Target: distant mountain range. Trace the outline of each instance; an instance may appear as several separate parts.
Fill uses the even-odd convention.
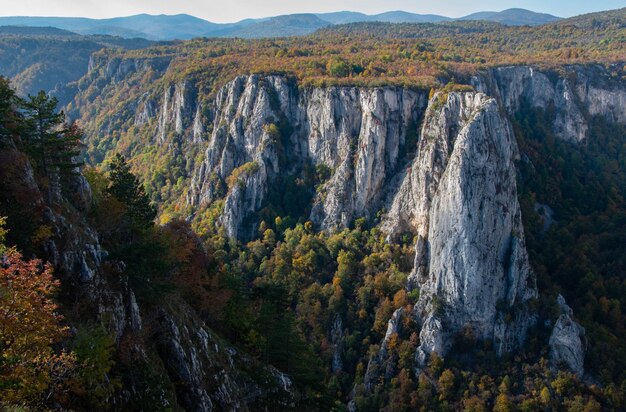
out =
[[[474,13],[464,17],[460,18],[460,20],[485,20],[499,23],[507,25],[537,25],[550,23],[561,19],[550,14],[538,13],[523,9],[515,8],[497,12],[482,12]]]
[[[523,9],[515,8],[499,12],[485,11],[476,13],[457,19],[437,15],[412,13],[401,11],[392,11],[375,15],[346,11],[331,13],[287,15],[261,19],[248,19],[235,23],[222,24],[214,23],[187,14],[169,15],[152,15],[144,14],[106,19],[75,18],[67,17],[0,17],[0,26],[53,27],[87,35],[96,34],[118,36],[126,38],[143,38],[153,40],[183,40],[198,37],[233,37],[252,38],[306,35],[330,25],[363,22],[420,23],[435,23],[456,20],[484,20],[510,25],[538,25],[556,21],[559,17],[535,12]]]

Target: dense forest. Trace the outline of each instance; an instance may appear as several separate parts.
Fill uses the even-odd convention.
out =
[[[207,325],[216,348],[226,345],[245,359],[236,365],[247,379],[270,393],[251,410],[348,410],[348,404],[360,411],[525,411],[548,410],[579,411],[623,410],[626,406],[626,146],[626,126],[589,115],[589,139],[577,145],[558,139],[551,127],[556,113],[523,105],[510,118],[520,155],[516,168],[527,247],[541,294],[532,308],[538,319],[521,351],[498,358],[491,341],[477,341],[471,333],[459,335],[447,357],[434,356],[416,375],[415,353],[420,341],[413,310],[421,292],[405,288],[414,264],[416,238],[409,232],[393,243],[381,228],[384,211],[372,219],[356,218],[348,228],[320,232],[309,219],[314,194],[334,173],[328,167],[305,164],[300,172],[282,176],[270,190],[263,208],[255,214],[260,222],[251,242],[229,238],[217,222],[224,205],[221,199],[195,211],[186,201],[193,169],[208,141],[190,142],[173,133],[156,145],[154,131],[136,124],[137,101],[189,80],[203,97],[199,110],[211,115],[208,104],[222,86],[238,74],[281,73],[301,86],[402,86],[446,99],[451,92],[472,90],[471,75],[502,65],[532,64],[558,76],[566,65],[601,64],[614,82],[625,82],[626,9],[534,27],[512,27],[483,22],[416,24],[359,23],[328,28],[301,38],[252,40],[200,39],[133,50],[103,49],[93,54],[93,70],[74,85],[80,92],[64,110],[45,91],[22,99],[5,77],[0,80],[0,407],[10,411],[55,409],[88,410],[180,410],[185,377],[172,377],[163,318],[181,322],[180,336],[200,323]],[[96,302],[72,272],[89,279],[89,270],[56,264],[66,258],[57,243],[73,253],[82,240],[95,238],[103,250],[96,287],[132,292],[144,327],[116,335],[114,314],[101,315],[100,308],[112,295]],[[550,329],[560,314],[555,298],[563,294],[585,330],[588,346],[585,377],[555,368],[548,360]],[[280,371],[292,380],[296,400],[268,389],[270,377]],[[259,165],[249,162],[233,171],[223,190],[230,190]],[[141,69],[107,83],[100,79],[116,77],[111,62],[129,61]],[[288,139],[289,124],[279,118],[265,130],[279,141]],[[67,48],[51,39],[60,33],[41,33],[39,52]],[[102,45],[73,39],[79,60]],[[25,47],[27,40],[17,33],[0,39],[0,47]],[[211,365],[218,371],[230,362],[225,356]],[[397,322],[396,333],[387,333],[390,318]],[[418,135],[406,137],[415,146]],[[48,57],[32,56],[34,62]]]

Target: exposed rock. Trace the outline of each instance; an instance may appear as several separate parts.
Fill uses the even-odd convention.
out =
[[[329,182],[325,184],[316,198],[310,219],[324,229],[331,229],[348,226],[356,217],[372,217],[382,205],[386,191],[386,184],[391,180],[401,166],[406,149],[406,137],[408,133],[416,134],[418,121],[426,105],[426,96],[412,91],[394,88],[366,89],[332,88],[326,90],[315,89],[304,95],[301,105],[304,109],[308,123],[305,128],[305,133],[308,137],[308,155],[314,164],[324,164],[335,170]]]
[[[420,298],[414,309],[422,327],[417,358],[422,364],[431,352],[445,355],[457,334],[469,327],[478,340],[493,340],[497,354],[517,348],[524,342],[526,329],[533,319],[524,308],[524,303],[537,296],[535,281],[526,254],[520,208],[517,199],[514,161],[517,155],[517,148],[507,121],[500,114],[496,101],[480,93],[450,93],[447,97],[437,94],[429,105],[421,134],[418,155],[402,183],[394,201],[386,227],[392,231],[406,223],[418,233],[415,268],[411,276],[412,284],[420,288]],[[508,320],[503,310],[514,312]]]
[[[573,312],[567,304],[563,296],[559,295],[557,301],[561,310],[561,314],[554,327],[549,341],[550,351],[550,359],[554,366],[559,367],[563,365],[582,378],[584,371],[584,361],[586,348],[585,329],[573,320]]]
[[[87,180],[83,175],[79,173],[79,169],[78,168],[73,172],[77,174],[71,176],[68,183],[71,195],[72,202],[77,208],[83,212],[89,212],[91,208],[93,199],[93,194],[90,186]]]
[[[142,109],[137,110],[135,116],[135,120],[134,122],[135,126],[140,127],[149,124],[155,117],[157,112],[156,105],[153,99],[146,92],[140,100],[143,102],[138,106]]]
[[[279,172],[278,146],[279,137],[268,127],[276,123],[281,115],[277,107],[273,107],[273,94],[287,87],[285,82],[266,80],[258,76],[238,77],[219,92],[216,99],[215,116],[215,125],[205,157],[193,179],[189,202],[195,205],[207,204],[222,196],[226,180],[237,169],[243,173],[234,178],[233,186],[228,189],[221,221],[228,234],[233,237],[247,237],[255,225],[251,224],[244,228],[242,224],[249,216],[260,209],[267,193],[268,180]],[[288,90],[282,90],[283,94],[288,94]]]
[[[240,237],[245,239],[251,237],[254,232],[254,224],[244,228],[244,222],[246,218],[261,209],[267,190],[267,175],[264,163],[260,162],[251,163],[252,166],[250,171],[241,175],[227,194],[223,212],[220,219],[222,226],[226,229],[226,233],[232,238],[236,238]]]
[[[102,67],[103,71],[103,75],[108,82],[117,83],[124,81],[130,75],[134,73],[150,70],[163,73],[169,65],[171,57],[151,58],[144,59],[140,58],[131,58],[129,59],[116,57],[109,59],[105,56],[96,57],[96,55],[91,55],[88,67],[88,73],[93,74],[94,69]],[[102,58],[107,60],[101,61]]]
[[[165,142],[167,133],[171,131],[180,136],[186,129],[191,126],[190,120],[196,111],[194,105],[196,100],[195,95],[194,85],[187,81],[183,81],[167,88],[164,93],[162,106],[160,111],[160,115],[157,132],[157,138],[160,143]],[[146,106],[147,110],[150,107]]]
[[[205,139],[205,133],[206,133],[203,120],[202,108],[200,104],[198,104],[196,109],[196,113],[194,117],[193,124],[193,142],[198,143]]]
[[[219,222],[229,236],[246,240],[255,234],[257,213],[266,205],[268,194],[277,177],[301,173],[305,165],[329,167],[331,178],[317,189],[309,218],[323,230],[347,227],[356,217],[373,217],[383,206],[389,209],[381,226],[391,239],[408,231],[417,236],[416,255],[409,288],[420,288],[420,298],[414,310],[421,326],[417,363],[424,364],[432,351],[443,355],[449,350],[455,335],[469,328],[477,339],[493,341],[498,355],[520,347],[534,319],[526,304],[537,295],[534,277],[528,261],[517,195],[514,162],[519,154],[506,115],[514,115],[522,106],[545,111],[551,116],[553,133],[566,141],[580,142],[587,138],[591,116],[603,116],[608,122],[626,122],[624,83],[613,84],[604,68],[567,68],[567,76],[522,66],[491,69],[473,79],[477,93],[439,93],[428,103],[425,93],[396,87],[366,88],[352,87],[300,88],[287,76],[240,76],[219,89],[214,101],[204,100],[193,78],[180,81],[155,94],[146,94],[133,103],[135,125],[147,128],[164,143],[170,134],[194,143],[208,142],[202,161],[196,165],[187,203],[195,209],[214,204],[223,208]],[[208,364],[201,360],[204,351],[229,352],[213,340],[204,326],[184,324],[170,316],[173,326],[165,322],[165,352],[174,359],[168,369],[186,383],[184,397],[215,408],[235,392],[224,386],[219,394],[198,386],[195,373],[203,373]],[[388,326],[388,334],[368,366],[368,382],[386,373],[388,337],[397,332],[399,312],[395,313]],[[107,305],[121,317],[130,317],[130,329],[138,324],[130,295],[123,293]],[[101,67],[108,82],[140,68],[133,63],[112,62]],[[336,321],[330,333],[334,346],[333,371],[341,370],[340,327]],[[573,336],[564,322],[558,330]],[[85,270],[77,269],[87,279],[95,277]],[[80,263],[80,257],[71,255],[67,260]]]
[[[164,311],[159,317],[160,331],[157,340],[158,349],[172,380],[177,383],[178,400],[186,410],[200,411],[223,410],[256,410],[262,406],[271,391],[272,401],[284,408],[292,406],[295,400],[292,379],[270,367],[261,369],[255,371],[257,381],[244,373],[252,368],[254,361],[232,347],[224,346],[200,321],[184,314],[189,312],[183,311],[184,318],[175,319]]]
[[[331,371],[336,374],[340,373],[343,369],[343,362],[342,358],[343,346],[343,323],[341,318],[339,314],[337,314],[334,321],[330,332],[331,342],[333,346],[333,356],[332,360]]]
[[[263,207],[269,186],[277,175],[294,172],[305,163],[327,166],[333,173],[315,197],[310,219],[324,230],[347,226],[358,216],[370,217],[388,201],[389,209],[382,226],[391,238],[407,231],[417,234],[415,267],[410,278],[410,287],[419,287],[422,293],[415,311],[423,327],[418,357],[424,362],[430,352],[446,353],[455,335],[469,328],[477,339],[493,341],[498,355],[521,346],[534,317],[527,312],[526,303],[538,295],[528,260],[517,194],[514,162],[519,156],[509,123],[500,110],[497,101],[511,114],[525,104],[545,110],[556,105],[553,132],[565,140],[580,141],[587,137],[587,115],[600,109],[581,109],[580,101],[593,100],[593,107],[612,107],[621,103],[620,92],[608,95],[597,92],[601,85],[587,81],[585,91],[578,79],[554,78],[529,67],[497,68],[473,80],[478,89],[495,95],[494,100],[481,93],[441,93],[431,100],[420,131],[415,159],[406,167],[406,137],[413,127],[417,129],[424,111],[425,97],[418,93],[396,88],[367,89],[335,87],[296,90],[288,79],[278,76],[248,76],[236,78],[219,92],[215,101],[213,129],[203,163],[196,171],[188,203],[198,207],[225,196],[221,223],[231,237],[248,238],[257,224],[249,219]],[[281,121],[288,126],[289,136],[271,137],[267,126]],[[225,181],[234,174],[237,182],[225,191]],[[290,156],[286,160],[279,155],[287,143]],[[619,109],[608,109],[614,119],[620,119]]]
[[[499,98],[509,114],[513,114],[524,104],[544,110],[550,109],[554,114],[553,131],[561,139],[572,142],[580,142],[588,137],[588,117],[597,115],[605,118],[610,122],[626,123],[626,89],[622,83],[608,80],[607,70],[599,66],[589,67],[573,66],[565,68],[568,72],[566,76],[544,73],[530,66],[498,67],[482,75],[474,77],[472,81],[477,90]]]
[[[545,204],[535,203],[534,208],[535,212],[539,215],[542,220],[542,229],[541,231],[542,235],[545,235],[553,224],[557,223],[554,218],[554,210],[549,206]]]
[[[245,180],[246,196],[242,190],[229,192],[225,198],[226,205],[239,206],[235,209],[225,208],[224,214],[230,213],[231,217],[221,220],[228,234],[249,234],[250,228],[242,229],[239,224],[261,208],[269,184],[279,173],[288,174],[298,170],[304,164],[325,165],[335,172],[316,197],[310,219],[322,228],[327,229],[346,226],[358,216],[369,216],[380,207],[385,193],[385,182],[392,178],[399,167],[407,133],[416,131],[418,119],[425,106],[425,97],[415,92],[393,88],[369,89],[333,87],[326,89],[315,88],[298,91],[286,78],[275,76],[249,76],[237,78],[221,89],[216,98],[214,127],[204,161],[195,174],[188,202],[193,205],[208,204],[222,195],[219,186],[238,168],[250,162],[257,162],[261,168]],[[290,136],[276,136],[277,128],[270,135],[267,128],[281,120],[289,124]],[[289,152],[287,161],[282,160],[278,153]],[[248,187],[253,180],[257,187],[252,192]]]
[[[388,350],[389,350],[389,344],[393,335],[399,333],[403,314],[403,308],[398,308],[393,314],[388,323],[386,333],[378,352],[370,357],[364,379],[364,384],[367,391],[371,390],[373,385],[381,375],[388,379],[395,375],[394,362],[395,359],[390,358]]]

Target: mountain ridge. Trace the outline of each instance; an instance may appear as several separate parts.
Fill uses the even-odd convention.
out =
[[[141,37],[151,40],[186,40],[197,37],[240,37],[247,38],[307,35],[325,26],[350,23],[367,22],[408,23],[433,23],[462,20],[481,20],[492,21],[508,25],[537,25],[561,20],[559,17],[518,8],[504,10],[500,12],[482,11],[458,18],[454,18],[433,14],[420,14],[397,10],[370,15],[361,12],[347,11],[324,13],[311,13],[289,14],[256,19],[251,18],[232,23],[215,23],[187,14],[165,15],[166,14],[152,15],[144,13],[130,16],[99,19],[80,17],[45,17],[14,16],[0,17],[0,26],[39,26],[54,27],[86,35],[92,34],[116,35],[128,38]],[[283,24],[295,19],[300,19],[297,25]]]

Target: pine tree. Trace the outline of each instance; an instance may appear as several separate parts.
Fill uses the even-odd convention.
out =
[[[142,186],[136,176],[131,173],[130,168],[123,156],[118,153],[109,164],[110,172],[109,176],[111,183],[108,189],[108,193],[126,206],[132,226],[142,228],[151,227],[156,216],[156,212]]]
[[[28,95],[28,99],[24,100],[22,106],[25,113],[26,121],[26,129],[24,139],[26,148],[30,155],[34,157],[44,176],[49,177],[50,161],[49,159],[51,148],[61,136],[62,132],[59,130],[65,119],[63,112],[57,113],[56,110],[57,102],[56,98],[51,98],[43,91],[41,91],[35,96]]]
[[[15,109],[17,105],[18,101],[14,91],[10,86],[9,81],[0,75],[0,141],[10,139],[16,134],[17,126],[19,123],[19,116]]]
[[[40,91],[36,96],[29,95],[28,99],[22,100],[21,105],[24,116],[22,139],[25,151],[34,159],[41,175],[50,181],[55,181],[59,178],[74,174],[77,168],[83,165],[77,159],[80,154],[82,132],[75,122],[69,125],[65,122],[66,118],[63,112],[57,112],[57,98],[49,97],[44,91]]]

